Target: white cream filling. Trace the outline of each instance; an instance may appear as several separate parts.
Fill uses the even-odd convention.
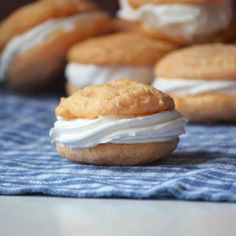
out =
[[[178,111],[168,111],[152,115],[133,118],[107,117],[100,117],[96,119],[77,119],[68,121],[58,118],[50,132],[50,135],[53,143],[58,143],[62,145],[65,145],[71,148],[86,148],[93,147],[99,144],[111,143],[120,144],[150,143],[153,142],[163,142],[175,140],[182,134],[185,132],[185,125],[186,121]]]
[[[0,80],[6,79],[9,68],[14,59],[17,55],[42,43],[45,38],[50,34],[60,29],[67,31],[73,31],[77,21],[82,21],[93,20],[94,17],[98,17],[101,15],[98,13],[83,13],[85,14],[80,14],[69,17],[58,18],[49,20],[41,24],[22,34],[17,36],[10,40],[2,52],[0,60]],[[50,53],[49,51],[44,53]]]
[[[193,95],[206,93],[211,92],[215,92],[223,94],[236,95],[236,81],[221,81],[213,80],[215,81],[207,80],[190,80],[178,79],[174,79],[156,78],[153,84],[154,87],[162,91],[167,93],[171,93],[179,95]]]
[[[143,22],[145,26],[162,30],[166,33],[170,35],[179,36],[183,36],[189,40],[199,37],[207,35],[227,28],[231,22],[233,14],[232,5],[232,0],[228,0],[217,3],[211,4],[161,4],[157,5],[151,4],[146,4],[137,9],[130,6],[127,0],[120,0],[120,4],[121,8],[119,12],[118,11],[118,16],[126,20],[133,21],[138,21]]]
[[[144,83],[150,84],[153,80],[154,77],[153,72],[153,67],[149,66],[134,67],[128,66],[111,66],[105,65],[107,66],[89,64],[85,64],[69,63],[66,68],[65,73],[66,78],[71,84],[77,88],[83,88],[90,85],[96,84],[100,84],[108,82],[116,79],[125,78],[138,81]]]

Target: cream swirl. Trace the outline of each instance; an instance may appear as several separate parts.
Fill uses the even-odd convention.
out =
[[[140,8],[136,9],[129,4],[127,0],[120,0],[120,4],[121,8],[119,12],[118,11],[118,16],[124,19],[132,21],[138,21],[143,22],[145,26],[162,30],[166,33],[170,35],[179,36],[183,36],[187,39],[191,40],[192,39],[210,34],[224,29],[228,27],[232,19],[233,13],[231,0],[222,1],[217,3],[211,4],[143,4]]]
[[[8,71],[14,59],[17,55],[42,43],[45,38],[52,33],[56,31],[61,29],[69,32],[74,30],[75,24],[78,21],[92,20],[95,17],[100,17],[99,13],[83,13],[85,14],[80,14],[68,17],[65,17],[54,19],[49,20],[37,26],[22,34],[17,36],[10,40],[2,52],[0,60],[0,78],[3,79],[7,76]],[[49,52],[44,52],[47,53]]]
[[[103,66],[104,65],[85,64],[69,63],[66,68],[65,73],[66,78],[71,84],[77,88],[83,88],[90,85],[96,84],[100,84],[108,82],[113,80],[122,78],[126,78],[140,82],[150,84],[153,80],[154,77],[153,72],[153,67],[149,66],[134,67],[124,66],[111,66],[107,65]]]
[[[132,118],[108,117],[100,117],[96,119],[78,119],[67,121],[59,118],[55,123],[53,128],[51,129],[50,134],[53,143],[57,143],[68,146],[71,148],[88,148],[97,146],[99,144],[111,143],[118,144],[134,144],[139,143],[162,142],[176,140],[179,136],[185,132],[184,128],[186,121],[178,111],[167,111],[156,114]]]
[[[153,84],[154,87],[162,91],[167,93],[171,93],[179,95],[193,95],[206,93],[211,92],[215,92],[223,94],[236,95],[236,81],[227,81],[213,80],[215,81],[207,80],[193,80],[187,79],[189,80],[179,79],[174,79],[156,78],[156,79]]]

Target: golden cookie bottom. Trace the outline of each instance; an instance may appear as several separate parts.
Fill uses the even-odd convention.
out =
[[[69,147],[58,144],[56,146],[58,153],[64,157],[72,161],[82,163],[100,165],[128,166],[135,165],[139,165],[153,162],[168,156],[174,151],[177,146],[179,139],[175,139],[177,140],[166,142],[159,142],[143,144],[110,144],[112,143],[96,145],[96,147],[83,149],[72,149]]]

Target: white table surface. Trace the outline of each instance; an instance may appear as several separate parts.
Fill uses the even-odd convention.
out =
[[[219,236],[223,235],[228,236],[236,236],[236,204],[195,202],[169,201],[145,200],[141,201],[135,200],[91,199],[79,199],[65,198],[43,197],[10,197],[0,196],[0,236],[52,236],[56,235],[65,236],[126,236],[137,236],[141,235],[150,236],[165,235],[182,236],[186,235],[190,236],[195,235],[200,236],[204,235],[211,236]]]

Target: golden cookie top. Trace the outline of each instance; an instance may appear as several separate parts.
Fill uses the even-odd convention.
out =
[[[41,0],[34,3],[29,4],[20,8],[14,12],[0,24],[0,51],[4,47],[7,42],[8,41],[15,36],[22,33],[43,22],[52,18],[62,17],[69,16],[75,14],[79,12],[86,12],[96,10],[95,5],[89,0]]]
[[[69,52],[68,56],[68,60],[74,62],[82,64],[112,65],[137,66],[154,65],[157,61],[161,57],[167,53],[175,48],[172,44],[158,40],[151,39],[143,35],[135,33],[118,33],[110,35],[87,40],[74,46]]]
[[[157,65],[155,71],[157,77],[167,78],[165,79],[171,78],[175,79],[177,78],[181,79],[220,80],[236,80],[236,45],[216,44],[210,44],[208,45],[199,45],[190,47],[173,52],[164,57]]]
[[[56,110],[56,115],[65,119],[88,118],[96,118],[100,116],[123,116],[127,117],[147,115],[175,109],[174,100],[169,96],[148,85],[124,79],[120,79],[104,84],[91,86],[77,91],[67,98],[62,98],[60,103]]]
[[[224,0],[128,0],[129,4],[135,8],[138,8],[145,4],[206,4],[219,2]]]

